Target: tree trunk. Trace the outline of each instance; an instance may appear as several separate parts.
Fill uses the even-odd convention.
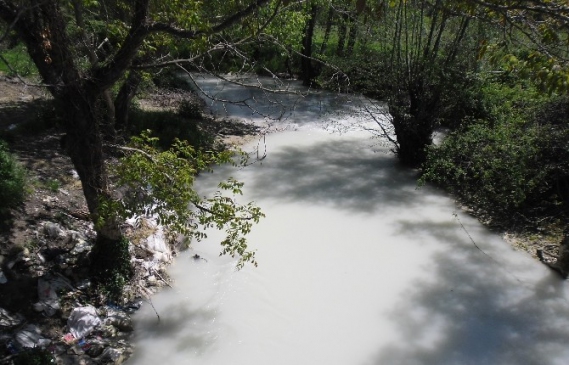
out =
[[[119,282],[123,284],[129,277],[126,270],[130,267],[130,259],[122,254],[119,258],[116,253],[125,248],[121,244],[124,240],[120,227],[120,223],[113,215],[103,217],[100,210],[102,201],[111,197],[103,147],[103,135],[100,129],[102,127],[101,120],[108,120],[107,110],[105,109],[104,92],[98,93],[89,92],[81,88],[76,88],[55,98],[59,107],[64,106],[64,124],[67,135],[67,151],[79,176],[86,201],[97,234],[96,241],[90,256],[90,268],[96,282],[106,285]],[[113,295],[120,295],[118,287]],[[114,275],[120,275],[119,279]]]
[[[413,167],[418,167],[426,161],[427,151],[427,147],[432,144],[432,137],[434,129],[437,112],[438,101],[440,96],[439,90],[428,90],[423,80],[420,78],[410,83],[408,90],[402,93],[389,103],[389,109],[392,116],[392,121],[397,139],[398,144],[397,151],[397,155],[400,161],[405,165]]]
[[[303,39],[302,44],[303,44],[301,61],[301,65],[303,85],[310,86],[314,77],[315,77],[314,72],[312,65],[312,49],[314,29],[315,27],[318,8],[316,5],[312,5],[310,11],[310,17],[307,22],[305,26]]]
[[[134,70],[129,72],[129,75],[121,87],[114,102],[115,112],[115,127],[116,131],[127,131],[129,127],[129,116],[130,104],[142,80],[142,76],[140,72]]]
[[[357,37],[358,27],[358,23],[356,18],[355,17],[351,17],[351,22],[347,45],[346,48],[346,52],[348,55],[353,53],[353,49],[354,49]]]
[[[334,7],[330,6],[327,17],[325,31],[323,41],[321,45],[320,52],[320,54],[324,54],[325,51],[328,43],[331,32],[333,18],[334,16]]]
[[[338,28],[338,41],[336,54],[339,56],[343,56],[344,55],[344,51],[347,31],[347,27],[348,17],[347,13],[344,12],[341,17],[341,19]]]
[[[57,107],[61,109],[64,120],[64,128],[67,133],[66,144],[66,149],[79,176],[89,212],[94,225],[97,236],[91,260],[91,265],[99,265],[102,259],[97,255],[104,255],[107,250],[99,245],[119,244],[123,237],[120,228],[120,223],[114,216],[101,216],[101,202],[111,197],[103,147],[103,135],[100,129],[102,125],[99,121],[108,119],[104,105],[104,92],[95,93],[84,85],[68,86],[62,94],[53,94]]]
[[[536,253],[541,262],[548,266],[552,269],[560,274],[563,279],[567,279],[569,276],[569,227],[566,227],[564,230],[562,239],[559,245],[559,251],[555,261],[552,262],[549,258],[546,258],[543,254],[543,250],[538,249]]]
[[[103,130],[114,122],[109,106],[108,93],[109,87],[100,87],[95,84],[101,80],[97,77],[90,78],[76,65],[72,48],[73,42],[67,37],[65,16],[57,0],[45,0],[21,13],[12,5],[0,2],[0,16],[6,23],[11,24],[25,43],[28,51],[48,89],[54,98],[57,107],[64,119],[64,129],[67,134],[66,149],[79,176],[88,208],[97,233],[97,240],[94,248],[95,252],[99,242],[119,242],[122,237],[118,220],[111,218],[101,221],[100,206],[102,199],[110,195],[103,151]],[[140,7],[144,7],[147,0],[142,0]],[[134,43],[129,50],[136,48],[138,44]],[[114,72],[124,72],[123,68]]]
[[[426,149],[432,142],[432,135],[433,129],[430,124],[430,121],[425,119],[418,119],[408,114],[393,114],[393,123],[398,144],[397,152],[397,156],[401,163],[407,166],[414,167],[418,167],[426,161]]]
[[[559,256],[557,262],[557,266],[562,276],[565,280],[569,275],[569,231],[567,228],[564,233],[564,237],[560,245],[559,252]]]

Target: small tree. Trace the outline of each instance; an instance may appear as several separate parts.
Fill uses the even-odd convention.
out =
[[[426,160],[426,147],[432,143],[432,135],[437,123],[445,84],[454,82],[449,77],[451,70],[456,68],[456,61],[471,20],[467,15],[456,15],[451,1],[438,0],[431,4],[423,1],[413,2],[400,0],[395,12],[397,26],[394,32],[390,61],[393,72],[393,81],[394,89],[388,102],[398,144],[396,151],[402,163],[416,167]]]

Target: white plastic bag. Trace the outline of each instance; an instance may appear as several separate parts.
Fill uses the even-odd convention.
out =
[[[95,327],[101,324],[101,320],[96,313],[96,309],[92,306],[86,306],[84,307],[80,307],[73,309],[68,319],[67,324],[72,335],[77,339],[83,338],[91,333]]]

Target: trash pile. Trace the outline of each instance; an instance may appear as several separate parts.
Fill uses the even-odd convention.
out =
[[[67,333],[58,338],[47,338],[42,332],[39,326],[34,324],[26,324],[25,319],[0,308],[0,326],[1,330],[0,341],[4,342],[8,353],[3,360],[8,361],[33,349],[41,349],[51,353],[56,364],[122,364],[132,353],[132,348],[129,344],[128,339],[133,329],[132,321],[129,313],[125,312],[126,309],[116,309],[116,306],[107,306],[96,308],[90,305],[77,307],[72,310],[67,320]],[[131,308],[140,308],[141,302],[131,304]]]
[[[72,365],[77,364],[121,364],[134,352],[128,340],[134,328],[131,315],[140,308],[145,300],[162,286],[169,285],[165,276],[165,269],[173,255],[168,245],[164,244],[161,229],[153,229],[146,238],[134,240],[131,244],[132,262],[136,272],[134,281],[129,286],[133,300],[126,303],[98,303],[87,294],[91,284],[85,268],[95,235],[90,227],[81,231],[69,230],[56,223],[46,221],[37,231],[38,243],[34,249],[25,249],[10,257],[0,257],[0,292],[26,275],[34,279],[32,288],[38,290],[29,297],[34,298],[27,308],[23,307],[9,310],[0,307],[0,364],[18,363],[18,359],[27,356],[40,356],[32,351],[52,357],[54,364]]]

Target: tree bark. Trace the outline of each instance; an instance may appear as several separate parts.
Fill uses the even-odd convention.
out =
[[[349,18],[347,14],[347,13],[344,12],[341,17],[340,24],[339,22],[338,29],[338,41],[336,54],[339,56],[343,56],[344,55],[344,51],[347,32],[347,23]]]
[[[324,54],[325,50],[326,50],[330,35],[331,34],[332,24],[334,16],[334,8],[330,5],[327,17],[325,31],[323,41],[321,45],[320,52],[320,54]]]
[[[569,275],[569,226],[564,231],[562,240],[559,246],[559,255],[555,264],[554,265],[554,269],[558,269],[557,270],[565,280]]]
[[[100,208],[101,200],[110,197],[109,181],[105,164],[105,157],[103,149],[103,135],[100,130],[101,126],[99,121],[106,118],[106,112],[100,102],[105,96],[101,93],[92,93],[80,88],[69,88],[69,92],[64,93],[55,97],[56,104],[61,110],[64,117],[64,125],[67,136],[67,144],[66,148],[82,183],[82,187],[86,202],[97,232],[109,239],[120,239],[117,222],[106,222],[100,225]]]
[[[312,50],[314,30],[318,11],[317,5],[313,4],[310,10],[310,17],[305,25],[304,34],[302,42],[303,46],[302,48],[301,65],[303,85],[310,86],[314,77],[314,70],[312,64]]]
[[[129,118],[130,104],[142,80],[142,76],[140,72],[133,70],[129,72],[129,74],[118,93],[114,103],[115,111],[115,128],[118,132],[123,131],[127,131],[130,126],[129,123]]]
[[[440,95],[440,90],[434,89],[428,90],[429,87],[421,77],[418,77],[409,83],[408,88],[390,102],[389,107],[398,144],[397,155],[402,164],[413,167],[418,167],[426,161],[427,153],[426,148],[432,144],[432,137],[434,130]]]
[[[350,29],[349,33],[348,38],[346,49],[347,54],[352,54],[354,48],[356,43],[357,38],[358,28],[357,18],[353,17],[351,17],[350,25]]]

